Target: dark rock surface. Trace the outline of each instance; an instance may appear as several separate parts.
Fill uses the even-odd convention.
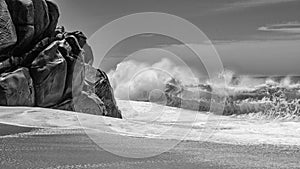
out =
[[[33,62],[30,68],[30,72],[32,76],[34,82],[34,86],[36,95],[36,105],[42,107],[47,107],[52,106],[59,103],[62,98],[64,93],[65,83],[67,75],[67,65],[66,61],[58,50],[59,45],[64,42],[59,41],[55,41],[39,54]]]
[[[72,99],[68,99],[58,105],[57,105],[51,108],[63,110],[73,111],[91,114],[98,115],[103,115],[103,116],[107,115],[107,113],[106,108],[104,104],[96,94],[92,93],[82,92],[80,95]]]
[[[15,106],[34,106],[35,96],[34,94],[33,83],[28,70],[27,68],[20,68],[12,72],[0,74],[0,105]]]
[[[95,93],[103,102],[105,106],[107,112],[106,116],[121,118],[122,118],[121,112],[118,108],[114,97],[114,93],[107,76],[106,73],[98,69],[96,69],[91,66],[86,64],[85,67],[85,83],[84,90],[89,92],[91,93]]]
[[[121,113],[117,107],[112,88],[105,72],[92,67],[93,59],[93,53],[91,48],[87,43],[87,39],[83,33],[79,31],[69,32],[65,31],[64,27],[57,27],[59,12],[57,5],[53,2],[48,0],[0,0],[1,13],[0,28],[1,32],[0,43],[0,106],[35,106],[83,112],[91,114],[108,116],[122,118]]]
[[[87,44],[86,43],[83,47],[84,53],[85,51],[84,55],[85,57],[84,58],[84,62],[90,64],[88,65],[92,65],[94,61],[93,53],[91,47]]]
[[[12,21],[10,13],[9,13],[7,5],[5,1],[4,0],[0,0],[0,21],[0,53],[3,53],[4,50],[10,46],[15,44],[17,41],[17,37],[14,25]],[[2,59],[1,56],[0,54],[0,59]]]

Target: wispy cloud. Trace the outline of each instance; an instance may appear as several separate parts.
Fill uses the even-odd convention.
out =
[[[277,24],[269,25],[261,27],[258,28],[259,31],[264,31],[275,32],[290,33],[294,33],[299,34],[300,32],[300,22],[287,22],[289,23],[281,24]]]
[[[235,2],[227,4],[224,6],[216,10],[220,11],[235,10],[246,8],[260,6],[266,5],[279,3],[283,3],[296,1],[298,0],[238,0]]]

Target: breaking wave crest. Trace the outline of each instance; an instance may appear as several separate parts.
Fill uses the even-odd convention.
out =
[[[300,88],[299,77],[293,76],[256,77],[248,76],[237,76],[231,71],[227,70],[219,74],[225,78],[225,83],[219,83],[213,80],[209,80],[200,83],[198,79],[193,78],[188,70],[183,67],[177,66],[167,59],[162,59],[161,61],[151,65],[130,60],[119,64],[116,69],[108,74],[117,98],[124,100],[149,101],[170,106],[200,111],[210,111],[211,102],[218,102],[218,98],[225,98],[225,105],[223,115],[233,115],[246,116],[256,118],[263,118],[287,120],[300,120]]]

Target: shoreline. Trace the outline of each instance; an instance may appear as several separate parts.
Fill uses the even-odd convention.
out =
[[[236,145],[256,145],[263,144],[300,146],[300,122],[286,122],[260,121],[243,119],[232,117],[211,115],[207,113],[190,111],[171,107],[165,107],[164,112],[157,112],[158,109],[149,109],[150,103],[127,101],[122,101],[118,100],[118,104],[124,115],[124,119],[116,119],[107,117],[84,114],[73,112],[55,110],[38,108],[6,108],[0,107],[0,112],[4,112],[0,116],[0,137],[14,135],[37,135],[41,133],[45,135],[53,133],[66,134],[71,131],[76,133],[78,130],[91,129],[95,129],[101,133],[110,133],[115,135],[119,135],[123,137],[164,139],[167,140],[174,139],[172,140],[194,141],[199,142],[204,141],[216,143],[222,143]],[[129,106],[134,107],[138,112],[130,110]],[[167,131],[171,126],[173,131],[164,133],[163,131]],[[214,131],[213,135],[204,132]],[[178,114],[184,118],[179,118]],[[154,112],[147,112],[149,110]]]

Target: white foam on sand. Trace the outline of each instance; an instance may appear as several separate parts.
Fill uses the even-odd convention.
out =
[[[66,111],[39,108],[17,107],[0,107],[0,123],[18,126],[25,126],[38,128],[63,129],[76,129],[80,128],[95,129],[99,132],[105,132],[136,137],[141,137],[165,139],[179,139],[197,141],[205,141],[225,143],[236,144],[265,144],[288,145],[300,145],[300,122],[294,122],[266,121],[236,118],[232,117],[218,116],[203,112],[198,112],[163,106],[155,104],[143,102],[126,101],[118,100],[118,105],[122,112],[124,119],[117,119],[106,117],[85,114]],[[10,130],[7,126],[4,130]]]

